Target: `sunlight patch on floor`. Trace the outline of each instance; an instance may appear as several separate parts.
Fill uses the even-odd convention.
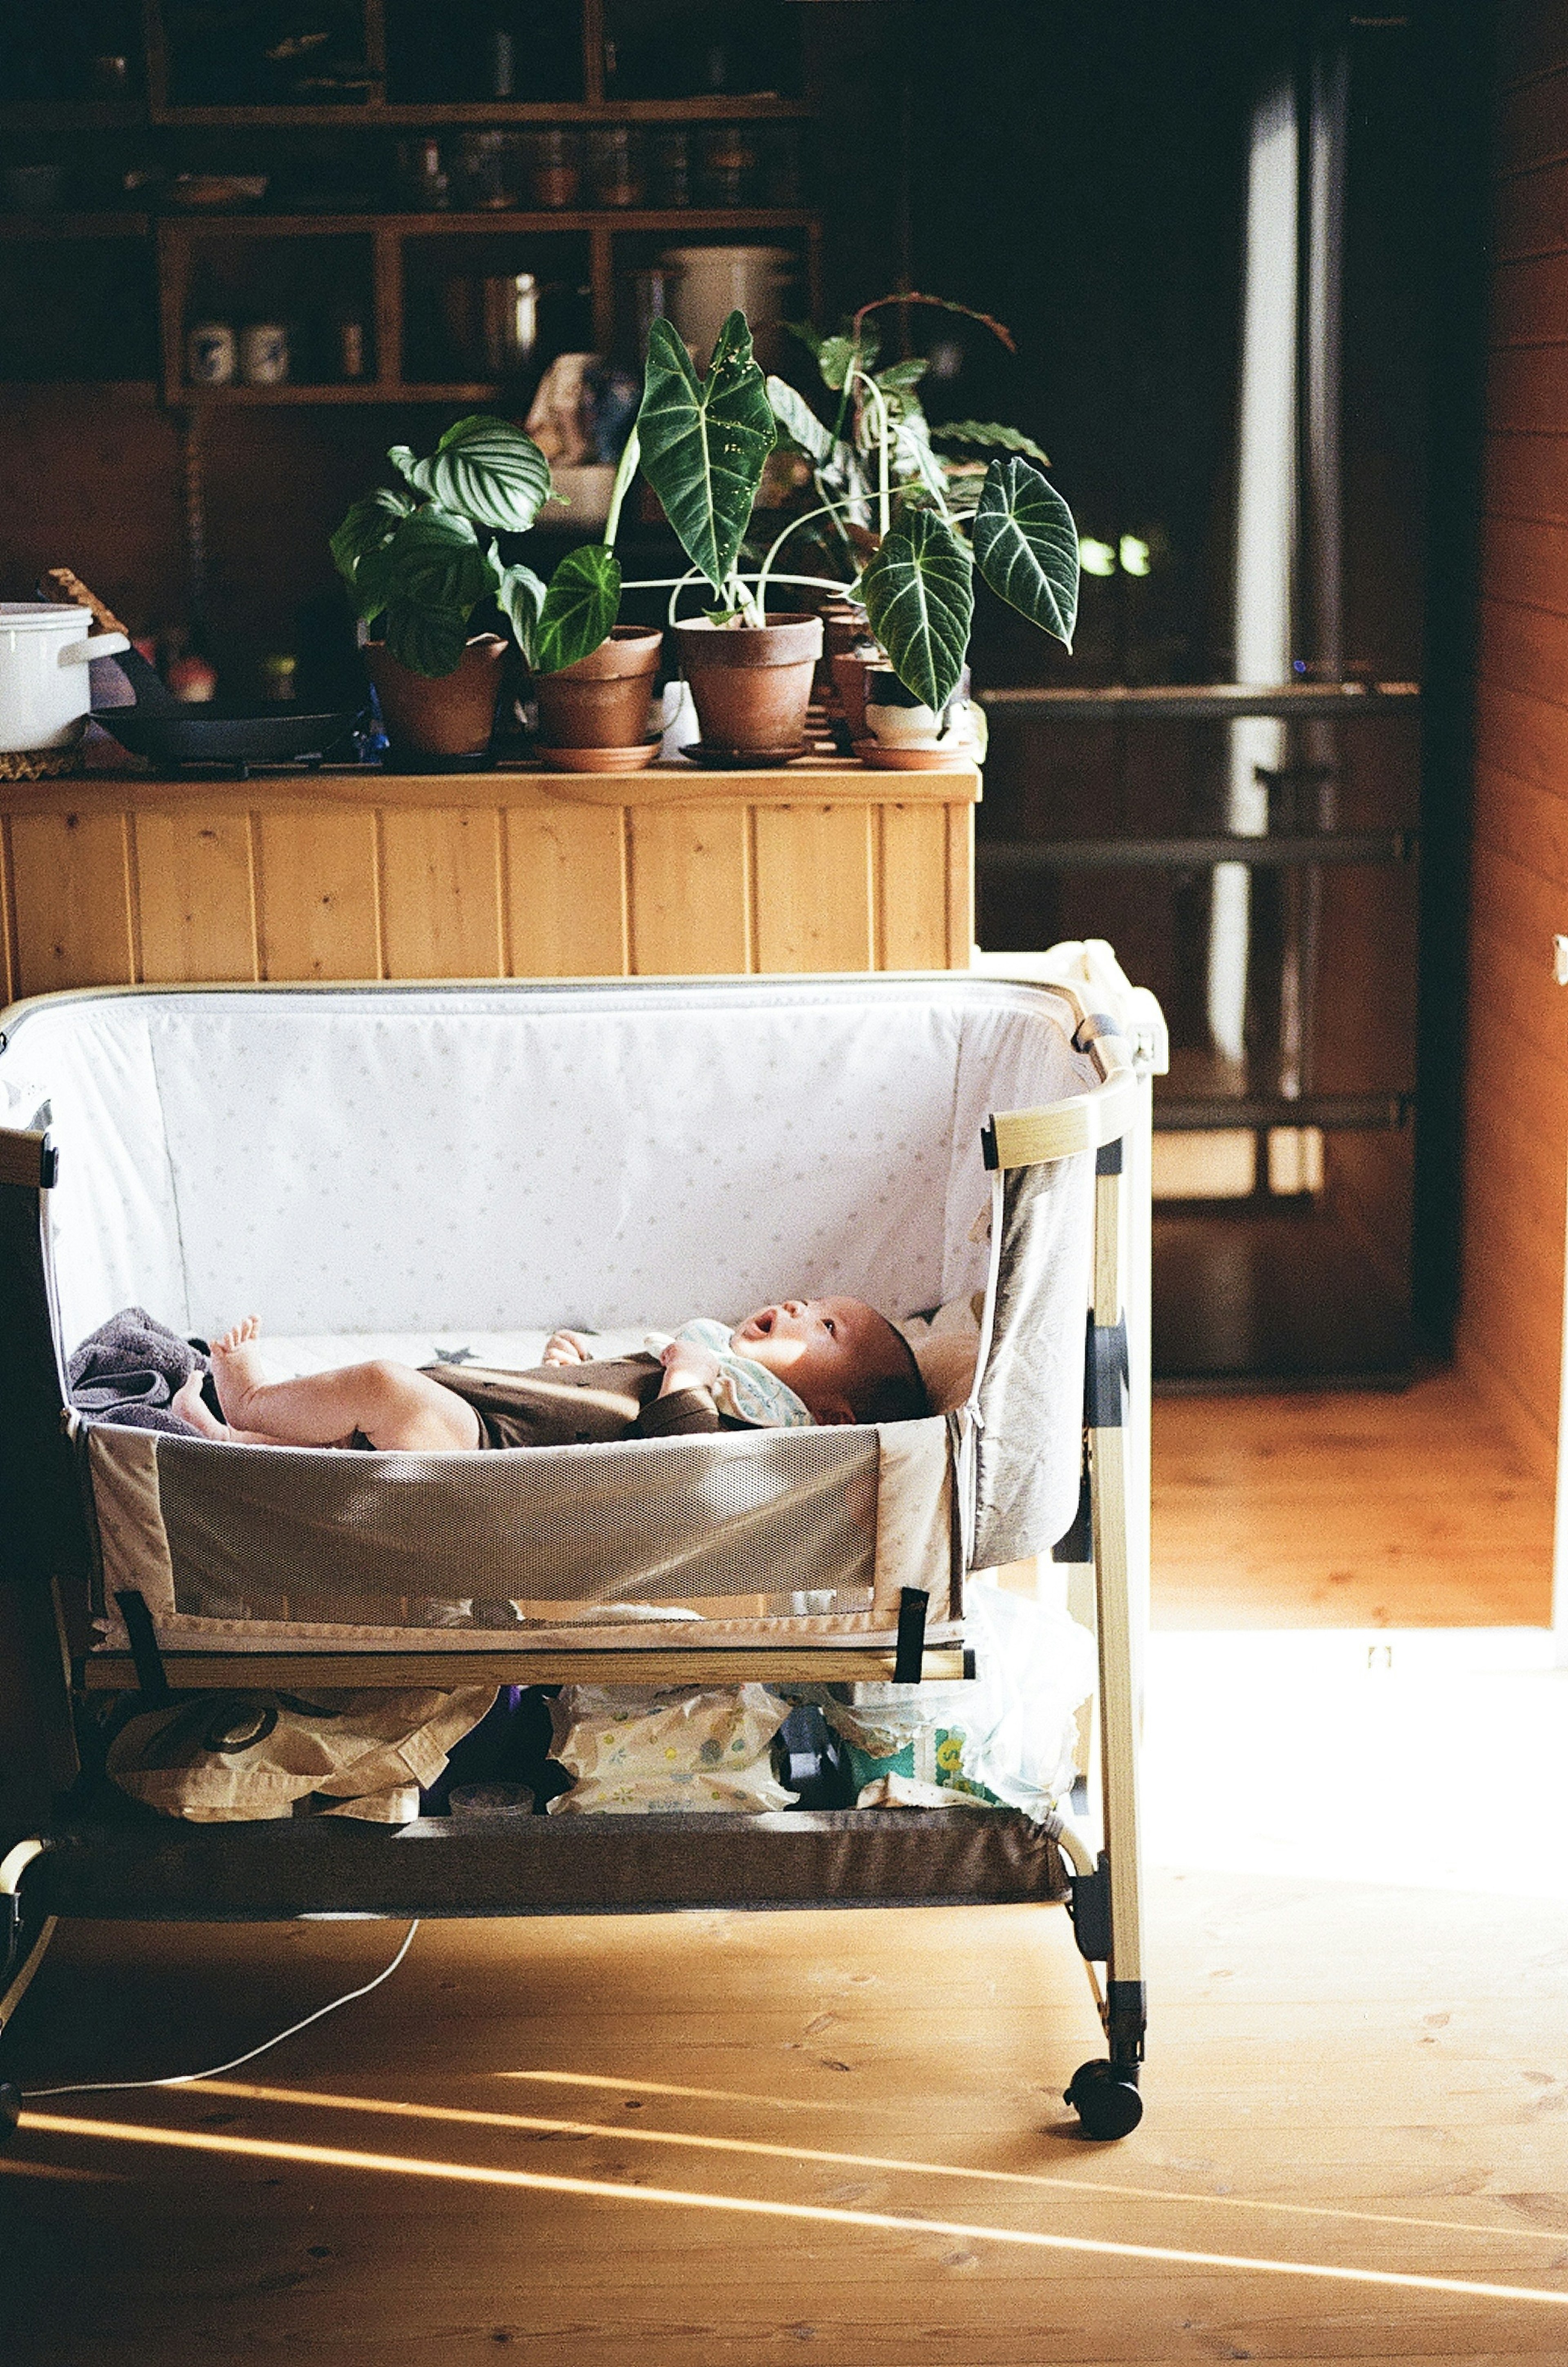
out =
[[[1551,1636],[1544,1629],[1158,1632],[1149,1639],[1143,1792],[1147,1860],[1167,1867],[1292,1875],[1546,1899],[1568,1899],[1568,1840],[1562,1806],[1568,1795],[1568,1670],[1553,1666]]]

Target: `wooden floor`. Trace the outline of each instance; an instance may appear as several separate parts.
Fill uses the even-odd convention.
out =
[[[1144,2125],[1119,2147],[1084,2143],[1059,2101],[1076,2064],[1101,2050],[1086,1984],[1060,1908],[426,1924],[389,1984],[220,2083],[31,2101],[0,2166],[0,2354],[9,2366],[425,2367],[513,2353],[548,2367],[739,2367],[798,2358],[826,2367],[1089,2367],[1089,2362],[1403,2361],[1409,2367],[1568,2361],[1568,1902],[1431,1888],[1403,1861],[1377,1880],[1337,1879],[1334,1819],[1324,1818],[1309,1863],[1286,1874],[1199,1870],[1169,1838],[1148,1876],[1152,2022]],[[1506,1623],[1540,1615],[1544,1504],[1441,1382],[1403,1398],[1181,1401],[1157,1409],[1159,1613],[1168,1625]],[[14,2026],[23,2083],[134,2078],[223,2061],[387,1964],[397,1926],[318,1923],[266,1928],[62,1928]],[[1488,1768],[1443,1730],[1429,1790],[1436,1816],[1454,1784],[1485,1787]],[[1194,1827],[1224,1818],[1213,1780],[1192,1783]]]
[[[559,2367],[739,2367],[795,2357],[834,2367],[1235,2361],[1562,2361],[1568,2354],[1568,1909],[1435,1894],[1339,1890],[1325,1883],[1161,1873],[1152,1879],[1154,2025],[1145,2125],[1121,2146],[1089,2146],[1072,2135],[1058,2091],[1097,2034],[1059,1908],[427,1925],[390,1985],[217,2088],[38,2101],[0,2169],[6,2360],[17,2367],[163,2367],[171,2361],[319,2361],[377,2367],[518,2355]],[[382,1925],[75,1931],[57,1942],[26,2008],[31,2077],[116,2076],[220,2060],[385,1963],[398,1933]]]
[[[1486,1419],[1461,1381],[1441,1374],[1402,1392],[1157,1398],[1154,1408],[1154,1624],[1167,1627],[1527,1625],[1550,1622],[1552,1495]]]

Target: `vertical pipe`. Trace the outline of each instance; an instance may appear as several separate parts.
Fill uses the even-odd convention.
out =
[[[1235,681],[1272,686],[1290,679],[1292,580],[1296,528],[1298,126],[1294,84],[1285,76],[1269,87],[1254,110],[1248,166],[1244,272],[1235,561]],[[1222,863],[1213,873],[1208,975],[1208,1022],[1216,1063],[1233,1086],[1246,1084],[1247,979],[1251,935],[1251,884],[1247,866]],[[1238,834],[1262,836],[1268,829],[1268,790],[1259,775],[1280,769],[1285,730],[1274,719],[1247,719],[1232,723],[1226,828]]]

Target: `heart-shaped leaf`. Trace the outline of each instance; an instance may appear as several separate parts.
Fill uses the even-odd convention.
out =
[[[1071,649],[1078,595],[1079,561],[1076,525],[1066,503],[1038,470],[1021,458],[994,460],[988,470],[973,526],[975,561],[987,585],[1035,625]]]
[[[519,563],[503,570],[494,595],[526,660],[532,664],[534,658],[535,638],[547,588],[542,579],[532,570]]]
[[[329,544],[337,570],[351,586],[355,584],[357,571],[364,558],[384,548],[399,524],[414,506],[407,494],[392,489],[379,488],[355,501]]]
[[[537,445],[524,432],[506,421],[478,414],[456,423],[442,437],[434,457],[417,461],[406,447],[393,447],[389,456],[414,489],[474,523],[501,530],[527,531],[551,491],[550,467]]]
[[[773,415],[786,435],[819,466],[831,459],[835,446],[831,434],[795,389],[776,376],[770,376],[765,382]]]
[[[763,375],[753,359],[750,335],[743,314],[736,310],[723,324],[705,379],[698,382],[683,345],[667,321],[655,320],[650,329],[644,395],[637,424],[644,469],[688,558],[721,596],[737,559],[766,460],[777,438]]]
[[[892,365],[876,375],[876,383],[885,393],[890,391],[907,395],[919,385],[929,370],[930,362],[925,357],[913,357]]]
[[[535,634],[532,661],[536,673],[554,673],[590,654],[605,640],[618,614],[622,572],[615,553],[603,545],[588,545],[568,553],[557,567],[546,594]]]
[[[479,601],[495,589],[498,572],[493,561],[480,546],[470,521],[432,502],[414,511],[401,522],[374,563],[385,570],[389,595],[467,614]]]
[[[933,439],[975,447],[1000,449],[1023,455],[1043,467],[1050,466],[1048,457],[1039,446],[1020,431],[1005,424],[967,420],[931,425],[930,432]]]
[[[859,595],[867,607],[872,630],[884,647],[900,681],[922,702],[940,714],[961,678],[973,612],[972,566],[967,552],[939,513],[928,508],[907,511],[862,574]]]
[[[385,612],[383,637],[389,652],[413,673],[434,679],[453,673],[461,662],[468,637],[467,617],[460,612],[408,602],[394,602]]]

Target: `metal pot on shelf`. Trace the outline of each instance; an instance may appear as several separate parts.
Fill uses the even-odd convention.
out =
[[[81,606],[52,603],[0,602],[0,757],[47,756],[73,750],[85,731],[91,703],[89,662],[126,651],[130,644],[123,631],[92,632],[92,614]]]
[[[698,368],[705,368],[723,322],[737,308],[745,313],[759,357],[765,368],[776,363],[784,293],[798,279],[798,263],[789,249],[773,246],[694,245],[666,250],[660,258],[663,271],[670,276],[669,312],[678,334],[695,352]]]

